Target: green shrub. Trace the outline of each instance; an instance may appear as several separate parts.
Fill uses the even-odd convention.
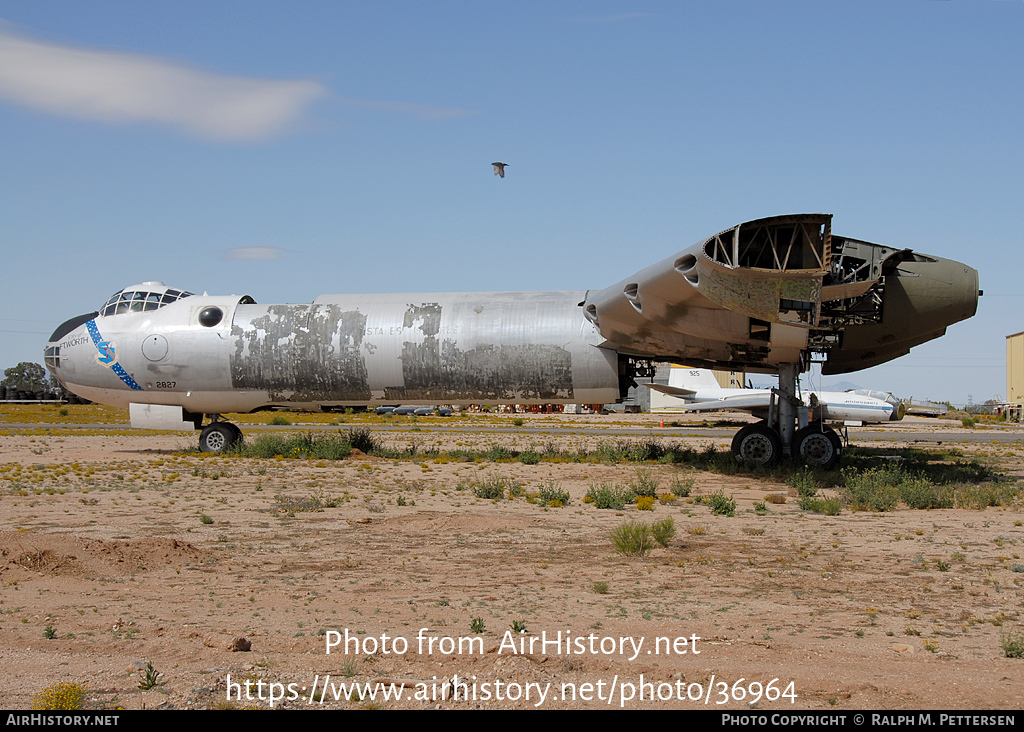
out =
[[[248,442],[235,444],[232,449],[237,453],[247,457],[270,458],[280,455],[286,458],[300,458],[322,460],[337,460],[347,458],[351,453],[353,447],[346,437],[339,435],[326,435],[316,434],[294,435],[265,433]]]
[[[899,486],[900,497],[909,508],[920,509],[947,508],[953,507],[953,489],[948,487],[935,486],[928,479],[921,476],[906,476]]]
[[[485,478],[481,481],[473,481],[471,484],[474,495],[480,498],[495,500],[504,498],[506,488],[513,482],[509,479],[502,476],[493,475]]]
[[[689,476],[685,477],[675,476],[670,483],[669,489],[672,494],[678,497],[684,498],[690,496],[695,484],[695,479]]]
[[[317,492],[311,493],[305,497],[294,497],[279,493],[274,496],[275,508],[279,511],[292,516],[299,512],[319,512],[327,508],[334,508],[344,502],[344,498],[333,498],[326,495],[321,487]]]
[[[676,531],[673,518],[667,518],[654,523],[651,527],[651,532],[654,539],[659,545],[665,547],[671,539],[675,537]]]
[[[162,673],[155,670],[151,661],[148,661],[145,669],[140,674],[141,678],[137,688],[143,691],[148,691],[160,685],[160,677]]]
[[[787,484],[791,487],[796,489],[799,497],[806,498],[813,497],[818,491],[820,487],[811,470],[805,469],[790,476],[787,480]]]
[[[340,460],[350,457],[352,450],[352,446],[347,437],[327,435],[307,435],[307,441],[303,442],[295,456],[316,460]]]
[[[631,521],[621,525],[612,532],[611,539],[618,553],[628,556],[646,556],[654,547],[654,539],[650,528],[646,523]]]
[[[1016,633],[1008,632],[1001,635],[1001,644],[1005,657],[1010,658],[1024,658],[1024,633]]]
[[[591,499],[597,509],[609,509],[622,510],[632,499],[632,491],[628,488],[606,484],[602,484],[598,486],[591,485],[587,493],[587,497]]]
[[[898,485],[903,481],[903,472],[900,467],[887,465],[870,469],[859,473],[852,470],[844,471],[846,482],[844,497],[854,510],[868,510],[881,512],[893,510],[896,506],[900,497]]]
[[[350,429],[347,433],[346,438],[351,448],[360,450],[364,453],[369,454],[377,449],[379,446],[376,440],[368,429]]]
[[[292,422],[283,415],[279,414],[273,415],[268,422],[268,424],[273,425],[290,425]]]
[[[798,504],[801,509],[815,513],[819,513],[832,516],[837,515],[841,512],[841,501],[836,498],[802,497],[798,499]]]
[[[710,507],[713,515],[722,515],[730,517],[735,516],[736,504],[734,498],[724,496],[724,492],[721,488],[720,490],[703,498],[701,501]]]
[[[522,464],[531,465],[537,464],[541,461],[541,456],[539,453],[532,451],[524,451],[519,454],[518,459]]]
[[[821,499],[821,505],[819,512],[830,516],[839,515],[841,511],[841,501],[837,498]]]
[[[1014,483],[1000,482],[968,484],[953,487],[953,499],[956,506],[962,508],[982,509],[991,506],[1007,505],[1020,495],[1020,487]]]
[[[291,452],[289,438],[286,434],[265,433],[257,435],[253,440],[248,440],[243,443],[237,441],[231,448],[247,457],[264,458],[272,458],[277,455],[287,456]]]
[[[543,505],[550,505],[554,502],[558,502],[562,506],[569,505],[570,501],[570,495],[567,491],[563,490],[554,482],[548,482],[540,487],[538,498]]]
[[[350,657],[346,657],[341,666],[341,672],[343,677],[348,678],[352,678],[358,674],[360,666],[359,659]]]
[[[910,508],[922,509],[960,507],[981,509],[990,506],[1004,505],[1011,502],[1020,495],[1020,488],[1015,484],[1000,479],[983,466],[958,460],[954,463],[931,464],[921,459],[910,459],[907,466],[900,464],[887,464],[859,472],[852,467],[842,471],[846,486],[843,492],[844,499],[856,510],[888,511],[893,509],[900,499]]]
[[[642,441],[621,440],[612,444],[602,443],[595,451],[596,456],[600,461],[612,463],[625,462],[652,462],[657,461],[667,456],[668,452],[658,441],[651,439]]]
[[[496,444],[493,444],[486,453],[484,453],[487,459],[493,462],[506,461],[512,460],[514,456],[511,451],[504,447]]]
[[[656,481],[647,470],[636,470],[636,480],[630,482],[629,486],[632,491],[634,498],[645,497],[656,498],[656,494],[658,485]]]

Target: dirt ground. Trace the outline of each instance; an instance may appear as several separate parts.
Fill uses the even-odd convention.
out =
[[[60,681],[83,684],[89,708],[290,708],[583,708],[848,709],[1019,709],[1024,707],[1024,659],[1005,657],[1003,644],[1024,628],[1024,532],[1021,505],[993,508],[840,513],[829,517],[801,511],[787,485],[654,463],[642,466],[666,494],[673,480],[693,478],[693,495],[646,510],[600,510],[582,500],[590,486],[636,480],[637,464],[380,459],[359,454],[341,461],[204,456],[181,451],[195,444],[195,436],[54,426],[51,420],[35,429],[0,427],[0,708],[28,709],[39,692]],[[613,439],[599,429],[623,418],[592,416],[574,418],[524,417],[531,432],[518,432],[509,418],[466,417],[374,433],[388,444],[485,448],[493,444],[591,446]],[[572,497],[566,506],[476,498],[466,484],[496,475],[518,479],[528,494],[553,481]],[[643,558],[617,555],[609,534],[629,519],[651,523],[672,517],[677,535]],[[1024,466],[1024,442],[965,442],[957,448],[1017,477]],[[737,501],[735,517],[717,516],[693,498],[720,490]],[[700,449],[729,443],[724,434],[671,438]],[[659,418],[648,415],[629,423],[639,438],[658,433]],[[854,440],[875,446],[898,445],[883,428]],[[351,693],[350,684],[405,684],[400,700],[382,698],[400,686],[370,686],[370,694]],[[753,506],[772,492],[788,497],[759,514]],[[543,431],[567,423],[581,428],[572,435]],[[157,684],[143,691],[147,663]],[[468,425],[481,431],[460,433],[445,425]]]

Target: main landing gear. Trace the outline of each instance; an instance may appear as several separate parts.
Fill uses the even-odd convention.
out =
[[[835,430],[820,422],[812,422],[798,431],[794,437],[793,454],[811,466],[829,469],[835,466],[841,457],[842,447],[842,440]]]
[[[212,422],[202,429],[199,439],[199,448],[201,452],[221,453],[242,439],[242,431],[232,423],[221,421],[219,415],[212,415]]]
[[[827,470],[835,466],[841,457],[842,449],[842,439],[836,431],[821,422],[812,422],[796,432],[793,438],[790,454],[812,467],[819,467]],[[785,453],[779,431],[769,426],[767,420],[744,427],[736,434],[732,442],[732,452],[736,458],[745,462],[768,466],[776,465]]]
[[[843,444],[841,438],[834,430],[820,421],[811,422],[799,429],[795,429],[798,421],[806,422],[806,408],[796,396],[797,365],[785,364],[780,367],[778,401],[773,396],[767,420],[742,428],[734,437],[732,444],[732,453],[738,460],[765,466],[771,466],[779,462],[785,454],[798,458],[812,467],[830,469],[840,461]]]

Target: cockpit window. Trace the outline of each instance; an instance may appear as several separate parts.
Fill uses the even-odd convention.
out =
[[[105,316],[133,312],[153,311],[165,305],[193,295],[188,292],[169,288],[153,291],[131,288],[126,288],[110,297],[101,309],[100,314]]]

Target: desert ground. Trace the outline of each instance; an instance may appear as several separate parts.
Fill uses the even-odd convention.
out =
[[[365,429],[394,454],[353,454],[337,461],[284,454],[266,458],[198,454],[196,435],[132,431],[118,410],[53,406],[0,408],[0,708],[28,709],[57,683],[76,684],[88,709],[325,708],[1019,709],[1024,707],[1024,660],[1005,651],[1024,644],[1024,515],[1020,498],[983,508],[855,510],[845,502],[837,516],[803,510],[783,468],[775,471],[719,470],[682,462],[617,460],[600,446],[652,440],[691,448],[700,454],[727,449],[732,433],[694,417],[647,415],[470,415],[448,418],[382,418],[369,415],[286,415],[291,424],[271,428],[267,413],[238,420],[249,441],[262,433],[300,434]],[[962,428],[959,421],[911,420],[850,433],[853,442],[881,465],[913,453],[940,464],[975,460],[1010,486],[1024,473],[1024,431],[1008,426]],[[611,533],[629,521],[653,524],[671,518],[676,535],[644,556],[618,554]],[[590,489],[655,481],[659,498],[651,508],[600,509],[583,500]],[[718,493],[735,500],[735,516],[716,515],[702,498]],[[520,487],[498,499],[477,497],[478,487],[500,482]],[[569,494],[561,507],[538,499],[541,488]],[[545,454],[539,461],[508,458],[505,451]]]

